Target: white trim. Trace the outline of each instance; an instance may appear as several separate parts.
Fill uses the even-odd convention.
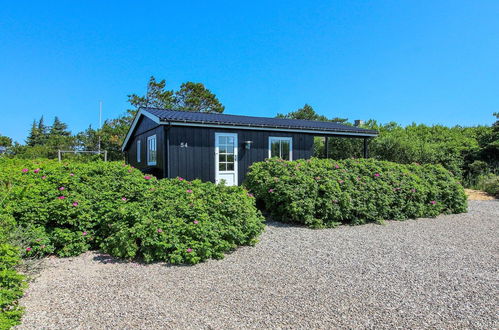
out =
[[[290,157],[289,161],[293,160],[293,138],[291,137],[283,137],[273,136],[269,136],[268,140],[268,144],[269,158],[271,158],[271,144],[272,140],[285,140],[289,141],[290,145],[290,152],[289,150]]]
[[[136,152],[137,156],[136,159],[137,163],[140,163],[141,161],[141,140],[139,140],[141,139],[137,140],[137,145],[136,150],[137,148]]]
[[[215,182],[219,184],[219,176],[220,172],[229,173],[233,173],[234,177],[234,185],[238,185],[238,133],[227,133],[219,132],[215,134],[215,145],[214,143],[215,149]],[[219,171],[219,152],[218,137],[220,136],[229,136],[234,137],[234,171]]]
[[[152,135],[147,138],[147,165],[156,165],[157,163],[157,140],[156,135]],[[154,161],[150,161],[150,152],[152,149],[155,153],[155,159]],[[150,141],[153,140],[154,140],[154,151],[151,147],[152,145]]]
[[[148,112],[141,109],[136,113],[136,114],[122,145],[121,150],[124,151],[125,147],[128,143],[128,142],[131,137],[132,133],[133,133],[141,115],[143,115],[154,121],[155,123],[160,124],[164,124],[162,123],[161,123],[158,117]]]
[[[161,122],[161,124],[168,124],[172,126],[182,126],[205,127],[213,128],[236,129],[252,130],[273,131],[281,132],[304,133],[310,133],[320,135],[347,135],[354,136],[371,137],[375,137],[379,134],[371,133],[365,133],[345,132],[335,131],[309,130],[298,129],[284,128],[271,128],[263,127],[245,126],[227,125],[205,124],[201,124],[182,122]]]

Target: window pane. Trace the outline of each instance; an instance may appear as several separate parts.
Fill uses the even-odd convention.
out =
[[[234,137],[232,136],[227,137],[228,141],[226,142],[230,145],[234,145]]]
[[[230,153],[234,153],[234,146],[233,145],[229,145],[227,148],[227,152]]]
[[[219,162],[226,162],[227,160],[227,155],[225,154],[219,154]]]
[[[288,140],[281,140],[281,158],[284,160],[290,160],[290,141]]]
[[[271,140],[271,157],[280,157],[279,142],[278,140]]]
[[[221,153],[225,153],[227,152],[227,148],[226,145],[220,145],[219,148],[219,152]]]
[[[227,170],[229,171],[233,171],[234,169],[234,163],[227,163]]]
[[[225,171],[226,169],[226,163],[219,163],[219,171]]]
[[[227,154],[227,162],[232,163],[234,162],[234,156],[233,154],[229,154],[228,156]]]
[[[224,145],[227,144],[227,137],[225,136],[219,136],[219,143],[220,145]]]

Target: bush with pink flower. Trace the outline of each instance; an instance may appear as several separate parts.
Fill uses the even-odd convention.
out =
[[[263,218],[255,206],[255,201],[244,188],[219,186],[211,183],[191,182],[184,179],[171,179],[159,180],[121,163],[113,162],[63,163],[47,160],[0,159],[0,183],[0,200],[3,204],[0,214],[9,218],[12,223],[7,231],[12,240],[17,242],[25,256],[33,257],[54,253],[60,256],[74,256],[91,249],[99,249],[118,257],[143,259],[148,262],[157,261],[166,261],[174,263],[194,263],[210,258],[222,258],[225,253],[241,245],[253,244],[263,228]]]
[[[299,160],[291,162],[273,159],[264,162],[254,163],[250,168],[245,185],[254,195],[259,203],[276,219],[284,221],[305,224],[313,228],[332,227],[342,224],[360,224],[368,222],[378,222],[390,219],[402,220],[407,218],[432,217],[442,213],[455,213],[466,212],[467,204],[463,188],[452,174],[439,165],[405,165],[370,159],[331,160],[323,159]]]

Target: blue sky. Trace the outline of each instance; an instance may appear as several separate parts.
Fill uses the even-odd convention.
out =
[[[326,116],[354,119],[375,119],[386,122],[464,125],[489,124],[493,122],[492,113],[499,110],[499,1],[392,1],[198,1],[2,1],[0,13],[0,133],[23,143],[33,120],[43,115],[50,124],[56,114],[75,132],[98,125],[98,103],[103,100],[104,118],[116,117],[127,109],[127,93],[144,93],[149,76],[166,79],[169,88],[176,89],[184,81],[202,82],[217,95],[226,108],[226,113],[267,116],[293,111],[307,103]]]

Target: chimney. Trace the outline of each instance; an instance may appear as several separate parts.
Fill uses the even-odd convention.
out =
[[[364,125],[364,121],[362,120],[355,120],[354,122],[354,126],[358,127]]]

